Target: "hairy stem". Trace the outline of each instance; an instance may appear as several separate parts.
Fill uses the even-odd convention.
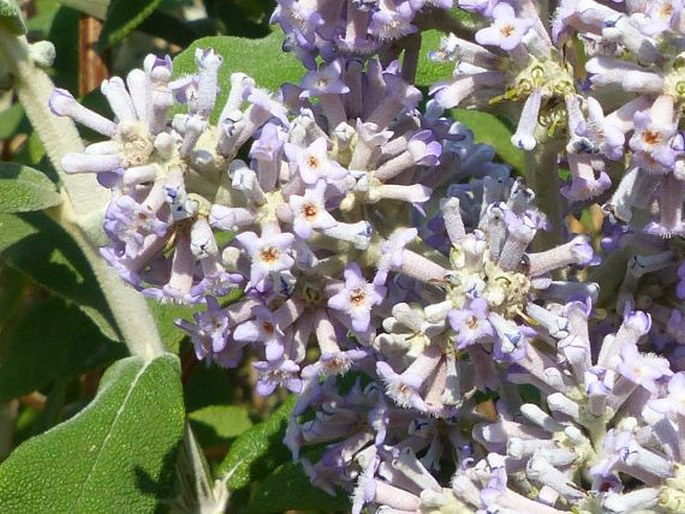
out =
[[[62,194],[64,203],[47,211],[76,241],[84,253],[110,306],[118,327],[131,353],[149,360],[163,353],[164,349],[153,318],[142,296],[122,281],[100,256],[94,242],[100,240],[102,215],[109,195],[97,182],[94,176],[88,174],[70,175],[63,172],[60,163],[66,153],[83,151],[83,145],[75,125],[71,119],[53,115],[48,108],[48,99],[55,86],[46,73],[35,64],[31,57],[30,46],[25,37],[17,37],[0,27],[0,56],[14,78],[14,87],[28,117],[39,136],[53,165],[58,172],[63,185]]]
[[[149,361],[164,353],[164,348],[156,327],[155,321],[142,295],[131,287],[125,284],[118,275],[104,260],[100,255],[97,249],[78,224],[74,223],[69,198],[65,196],[65,200],[61,205],[47,212],[67,231],[77,243],[83,252],[91,267],[96,277],[114,317],[118,327],[131,354],[140,356]]]
[[[210,475],[207,464],[201,449],[191,429],[190,424],[186,422],[186,428],[176,465],[177,477],[177,495],[171,505],[171,511],[180,514],[215,514],[225,512],[229,497],[229,493],[226,487],[226,481],[231,477],[230,473],[222,479],[213,482],[209,479]]]

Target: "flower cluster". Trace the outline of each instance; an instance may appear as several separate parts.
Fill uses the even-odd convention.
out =
[[[354,513],[519,512],[680,512],[685,506],[685,304],[685,249],[682,244],[685,149],[680,131],[683,34],[679,2],[562,1],[549,28],[531,0],[457,2],[485,20],[470,40],[450,34],[431,57],[457,63],[451,79],[433,86],[427,103],[413,84],[418,12],[452,7],[450,2],[315,2],[281,0],[273,18],[286,32],[286,46],[304,60],[308,70],[299,84],[284,84],[277,93],[266,92],[244,73],[233,73],[225,105],[216,105],[222,58],[211,49],[196,49],[196,74],[174,77],[170,58],[147,57],[142,68],[101,86],[115,116],[113,122],[81,106],[66,91],[56,90],[49,103],[55,114],[69,116],[107,138],[63,159],[66,173],[93,173],[112,193],[103,224],[109,243],[100,252],[131,286],[161,301],[197,305],[195,317],[176,322],[191,338],[197,358],[232,369],[250,359],[262,396],[282,387],[300,395],[284,440],[315,484],[333,494],[339,487],[351,493]],[[444,111],[458,105],[493,105],[515,110],[520,102],[520,118],[511,142],[535,156],[551,152],[551,159],[530,160],[528,183],[497,162],[491,147],[474,142],[473,134]],[[562,210],[577,212],[593,201],[603,202],[607,215],[601,232],[569,235],[559,210],[549,209],[559,163],[568,167],[571,180],[556,192],[568,200]],[[403,60],[390,42],[403,41]]]
[[[474,2],[463,0],[458,5],[476,10],[492,23],[475,33],[475,43],[450,35],[432,55],[435,60],[456,62],[453,79],[433,86],[436,100],[442,106],[495,104],[507,101],[523,103],[516,132],[512,137],[512,144],[526,150],[533,150],[541,137],[545,140],[556,137],[565,142],[564,160],[571,174],[571,181],[562,188],[562,194],[573,203],[602,196],[607,210],[617,218],[651,234],[666,238],[685,233],[682,212],[685,199],[684,146],[678,129],[685,85],[682,50],[685,43],[685,28],[681,24],[681,6],[678,1],[634,2],[561,1],[548,32],[532,1],[510,2]]]
[[[418,33],[418,17],[435,9],[448,9],[452,7],[452,0],[327,0],[323,1],[297,0],[279,1],[270,22],[279,24],[286,35],[283,48],[294,53],[307,67],[315,69],[318,56],[329,62],[339,56],[365,58],[374,55],[381,55],[386,61],[398,58],[398,48],[392,48],[399,40],[404,40],[403,45],[415,60],[418,56],[418,44],[421,40],[416,37],[411,41],[405,41]]]

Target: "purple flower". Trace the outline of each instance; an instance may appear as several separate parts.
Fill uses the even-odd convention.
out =
[[[284,334],[279,326],[278,321],[272,312],[267,308],[263,306],[256,306],[253,311],[255,315],[255,319],[247,321],[236,326],[233,332],[233,337],[236,341],[251,342],[259,342],[265,344],[265,352],[266,358],[269,362],[278,360],[282,358],[285,350],[283,340]]]
[[[679,265],[677,272],[678,277],[679,281],[677,286],[676,293],[679,299],[685,299],[685,261]]]
[[[333,309],[340,311],[348,315],[352,320],[352,327],[355,331],[364,332],[369,329],[371,312],[374,305],[380,304],[386,293],[386,288],[382,286],[367,282],[363,276],[360,268],[358,264],[353,262],[348,265],[344,272],[345,282],[343,289],[328,300],[328,306]]]
[[[294,216],[293,225],[294,232],[300,237],[304,239],[310,239],[313,229],[329,229],[337,225],[335,218],[326,210],[324,194],[326,189],[326,182],[319,179],[313,187],[306,189],[303,196],[295,195],[290,196],[289,200],[289,204]]]
[[[272,123],[267,123],[262,130],[259,138],[253,144],[251,148],[250,155],[253,159],[268,161],[275,161],[283,147],[286,138],[286,134],[282,128]]]
[[[432,130],[421,130],[413,135],[409,141],[407,146],[409,151],[413,157],[416,165],[429,166],[436,166],[439,162],[439,158],[442,152],[442,145],[436,140]]]
[[[390,41],[398,39],[409,34],[415,33],[418,29],[411,22],[415,14],[412,9],[409,1],[399,2],[395,3],[387,0],[380,0],[379,7],[372,15],[369,27],[369,33],[375,36],[381,41]]]
[[[583,201],[598,196],[608,189],[611,185],[611,181],[608,175],[603,170],[603,162],[593,161],[591,157],[575,154],[569,154],[568,160],[572,178],[570,185],[563,186],[561,190],[562,194],[571,201]],[[599,176],[597,177],[593,165],[598,166]]]
[[[625,134],[619,128],[605,117],[600,103],[593,97],[588,97],[587,101],[588,113],[588,117],[587,121],[582,121],[575,129],[576,135],[586,138],[604,155],[608,158],[614,160],[620,159],[624,152]]]
[[[228,316],[220,307],[216,299],[212,297],[207,297],[207,310],[196,315],[197,324],[202,334],[211,340],[211,351],[218,353],[222,351],[226,346],[228,334],[229,320]],[[204,358],[203,351],[206,355],[206,350],[195,345],[196,354],[199,359]]]
[[[354,363],[368,356],[368,351],[360,349],[351,349],[353,350],[323,353],[317,362],[311,365],[305,367],[302,371],[301,375],[304,380],[320,376],[342,375],[348,372]]]
[[[665,398],[657,399],[650,402],[650,406],[659,412],[666,413],[672,413],[676,414],[682,418],[685,418],[685,372],[680,372],[673,375],[670,379],[667,387],[668,393]]]
[[[324,94],[331,94],[340,95],[348,93],[350,89],[341,79],[342,69],[341,60],[336,60],[328,65],[323,66],[317,70],[308,72],[302,80],[302,85],[303,91],[300,96],[302,98],[307,98]]]
[[[524,35],[534,25],[534,19],[530,18],[517,18],[514,11],[513,7],[507,3],[502,2],[495,6],[492,12],[494,20],[493,24],[489,27],[480,30],[476,33],[475,38],[478,43],[485,45],[497,46],[506,51],[512,50],[520,44]]]
[[[499,3],[499,0],[458,0],[458,5],[460,8],[470,12],[477,12],[483,16],[488,18],[492,17],[493,10],[495,6]]]
[[[668,360],[654,356],[640,354],[635,344],[626,344],[621,349],[621,361],[617,367],[617,371],[634,383],[643,387],[653,393],[657,391],[657,381],[672,374]]]
[[[486,299],[482,298],[476,298],[470,302],[467,308],[451,310],[448,314],[449,323],[456,334],[455,339],[458,349],[463,349],[468,346],[475,344],[484,340],[490,340],[495,337],[495,332],[490,322],[487,318],[488,312],[488,303]]]
[[[289,269],[294,265],[294,260],[288,253],[291,246],[294,240],[293,234],[287,233],[280,233],[259,238],[254,232],[243,232],[235,237],[241,245],[246,249],[252,259],[250,279],[252,286],[259,290],[263,290],[264,286],[264,281],[270,273],[284,271]]]
[[[401,268],[403,260],[404,249],[411,241],[415,239],[418,233],[417,229],[412,228],[410,229],[398,229],[393,232],[387,241],[384,242],[381,247],[381,253],[378,264],[378,271],[373,281],[374,284],[385,285],[389,271]]]
[[[327,143],[325,137],[321,137],[312,142],[308,147],[304,148],[292,143],[285,143],[284,149],[289,161],[296,167],[301,177],[305,184],[312,185],[321,179],[336,180],[344,178],[349,172],[338,163],[329,159],[327,152]]]
[[[254,362],[253,365],[258,374],[258,381],[256,387],[256,391],[263,396],[267,396],[273,393],[277,386],[283,386],[292,392],[298,394],[302,392],[303,386],[302,380],[297,375],[300,368],[294,361],[286,358],[282,358],[274,361],[262,361]]]
[[[99,133],[109,137],[113,137],[117,130],[117,125],[99,114],[84,107],[76,101],[69,91],[57,88],[52,92],[48,102],[49,107],[52,112],[59,116],[68,116],[78,123],[90,128]]]
[[[635,131],[629,142],[629,146],[634,151],[633,158],[635,163],[647,170],[654,173],[664,173],[669,170],[673,170],[676,154],[671,145],[671,140],[676,133],[677,127],[672,121],[673,109],[672,99],[666,99],[666,95],[662,95],[654,104],[650,113],[639,111],[635,113],[634,118]]]
[[[426,405],[419,393],[423,382],[423,377],[409,373],[398,374],[385,362],[376,362],[376,369],[379,376],[386,384],[386,390],[389,396],[399,405],[405,408],[411,407],[422,411],[426,411]]]

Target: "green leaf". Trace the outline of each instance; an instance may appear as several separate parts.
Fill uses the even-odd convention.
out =
[[[213,364],[208,367],[198,364],[195,368],[189,375],[184,385],[184,397],[187,411],[190,412],[212,405],[234,404],[238,401],[235,397],[236,381],[240,382],[241,379],[240,372],[231,372],[222,367],[217,364]]]
[[[335,511],[349,511],[351,506],[348,496],[342,493],[332,497],[321,489],[313,486],[299,463],[287,462],[277,468],[256,486],[253,496],[248,506],[247,514],[264,514],[279,513],[293,510],[297,511],[302,510],[308,511],[313,510],[330,512]]]
[[[21,103],[16,103],[0,112],[0,139],[10,139],[20,133],[25,133],[31,130],[30,126],[26,120],[24,110]]]
[[[156,10],[139,25],[138,30],[152,36],[161,38],[170,43],[183,47],[187,47],[191,45],[193,41],[208,33],[200,33],[195,31],[193,26],[180,20],[176,17],[160,10]]]
[[[77,91],[79,87],[80,64],[79,53],[79,44],[80,32],[79,25],[82,14],[77,10],[67,7],[61,7],[55,16],[50,28],[48,39],[54,44],[56,51],[56,56],[52,66],[53,72],[53,79],[56,86],[71,91]]]
[[[202,0],[209,18],[216,21],[223,28],[220,32],[234,36],[254,38],[264,37],[268,35],[270,31],[268,20],[274,4],[267,0]]]
[[[68,305],[59,297],[53,297],[48,300],[36,303],[23,312],[20,318],[13,323],[0,342],[0,403],[44,387],[56,379],[69,379],[83,372],[122,357],[128,353],[122,344],[113,342],[104,337],[93,323],[77,307]]]
[[[0,162],[0,213],[26,212],[40,210],[60,204],[62,199],[56,187],[44,173],[24,165],[8,162]]]
[[[17,313],[21,311],[26,303],[30,298],[29,294],[31,283],[25,276],[6,266],[0,264],[0,283],[3,287],[0,287],[0,333],[5,329],[5,325],[14,323]],[[3,341],[0,337],[0,347]],[[3,362],[0,359],[0,367]]]
[[[0,0],[0,29],[4,29],[15,35],[21,35],[25,34],[27,30],[20,10],[15,0]]]
[[[175,320],[181,318],[190,319],[192,315],[203,307],[198,306],[191,306],[168,303],[164,304],[154,299],[147,298],[146,302],[154,318],[161,338],[164,344],[166,351],[177,354],[179,353],[180,343],[188,334],[174,324]]]
[[[436,62],[429,59],[429,52],[437,50],[440,44],[440,39],[446,35],[439,30],[433,29],[421,33],[421,44],[420,53],[417,66],[416,81],[416,86],[421,86],[428,87],[439,81],[449,80],[452,76],[454,68],[454,63],[448,62],[449,63]]]
[[[151,14],[161,2],[161,0],[111,0],[107,9],[107,13],[98,42],[99,48],[106,48],[122,41]]]
[[[259,86],[275,91],[285,82],[298,83],[306,70],[293,55],[282,51],[283,34],[280,30],[276,30],[267,37],[260,39],[250,39],[237,37],[223,36],[206,37],[198,40],[187,49],[174,58],[174,75],[179,76],[198,72],[194,56],[196,48],[212,48],[222,56],[224,61],[219,71],[219,83],[220,91],[214,114],[214,122],[224,105],[230,89],[230,75],[235,72],[242,72],[253,78]]]
[[[450,110],[454,119],[463,123],[474,132],[475,141],[491,145],[495,150],[498,156],[504,161],[520,172],[524,172],[524,152],[511,144],[511,135],[514,133],[507,123],[500,118],[492,114],[479,111],[458,108]]]
[[[288,420],[296,403],[296,397],[292,394],[285,403],[280,407],[265,421],[256,425],[244,433],[232,444],[226,457],[219,467],[219,476],[231,475],[226,484],[229,490],[234,490],[242,488],[266,475],[278,466],[291,458],[290,452],[282,443]]]
[[[109,512],[153,512],[161,499],[167,498],[172,492],[176,452],[183,434],[184,414],[178,361],[174,355],[166,354],[147,363],[138,357],[131,357],[117,362],[104,374],[98,394],[93,402],[70,420],[22,444],[0,467],[0,512],[7,514],[34,512],[59,512],[82,513]]]
[[[194,429],[198,429],[204,431],[211,430],[216,438],[224,439],[228,439],[236,437],[242,434],[253,425],[248,413],[246,406],[222,405],[211,405],[189,413],[188,417],[191,422]]]
[[[59,0],[60,3],[66,6],[89,15],[97,18],[101,20],[105,19],[110,2],[110,0]]]
[[[88,314],[108,337],[116,340],[120,339],[110,310],[90,266],[79,247],[63,229],[43,212],[20,214],[0,214],[0,259],[13,268],[25,274],[35,281],[64,298],[76,302],[81,309]]]

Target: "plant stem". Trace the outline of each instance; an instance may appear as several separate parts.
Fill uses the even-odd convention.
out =
[[[549,140],[545,134],[536,136],[538,143],[534,150],[525,153],[525,161],[526,181],[536,194],[535,205],[548,217],[549,225],[549,231],[538,231],[533,242],[533,248],[537,251],[546,250],[561,244],[563,238],[562,199],[560,189],[558,162],[558,155],[561,143],[557,141]]]
[[[24,36],[16,37],[0,26],[0,56],[13,76],[15,89],[28,117],[39,136],[53,165],[57,171],[64,187],[62,191],[63,203],[47,212],[72,236],[84,253],[110,306],[118,327],[130,352],[149,360],[163,353],[164,349],[153,318],[142,295],[124,283],[100,256],[94,243],[100,239],[102,217],[109,195],[91,174],[70,175],[63,172],[60,164],[63,157],[70,152],[83,152],[83,145],[75,125],[71,119],[53,115],[48,108],[48,99],[55,86],[47,74],[34,63],[31,57],[29,44]]]
[[[147,362],[164,353],[164,347],[156,327],[155,321],[142,295],[131,287],[124,283],[115,271],[106,263],[85,233],[74,221],[70,213],[71,203],[66,196],[64,202],[59,206],[47,212],[58,222],[77,243],[91,266],[119,328],[124,340],[132,355],[142,356]]]

